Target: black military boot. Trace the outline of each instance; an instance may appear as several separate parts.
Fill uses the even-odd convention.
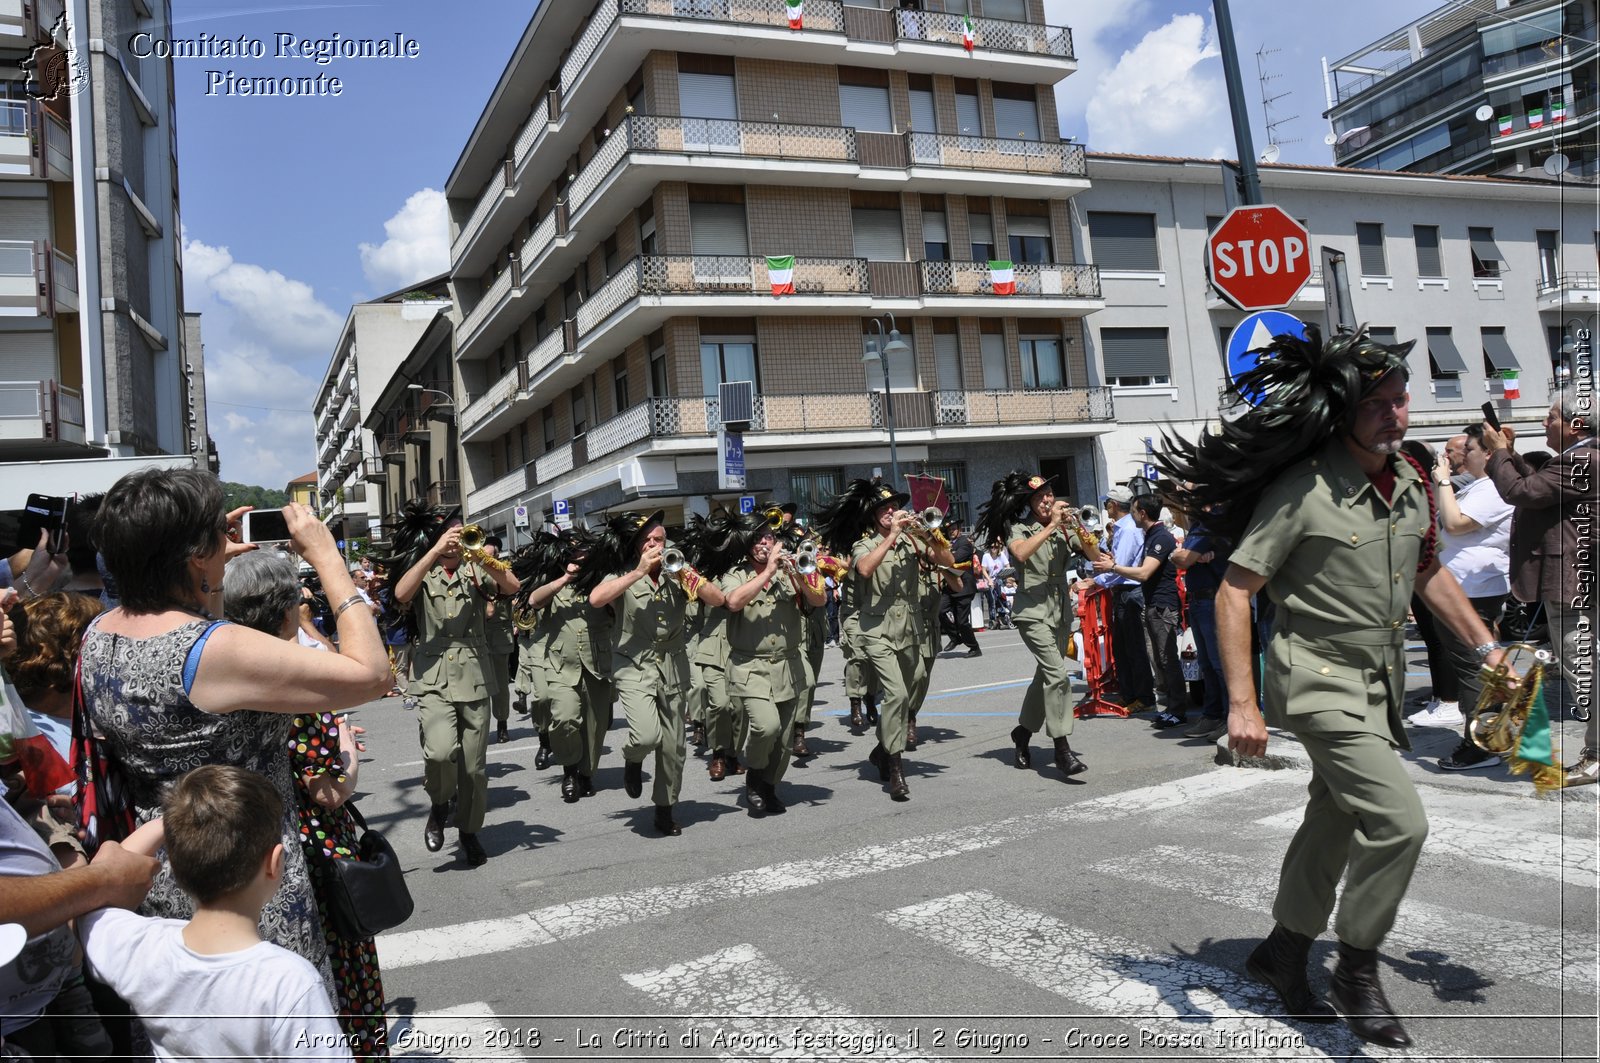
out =
[[[1357,949],[1341,941],[1338,946],[1338,960],[1330,982],[1330,998],[1352,1032],[1365,1042],[1388,1047],[1407,1047],[1413,1043],[1382,991],[1378,976],[1378,955],[1376,950]]]
[[[654,827],[660,833],[667,836],[679,836],[683,833],[681,827],[673,820],[671,807],[656,805],[654,816]]]
[[[917,747],[919,740],[917,728],[916,718],[913,716],[908,719],[907,728],[906,741],[905,745],[907,750],[913,750]]]
[[[877,698],[874,694],[869,694],[864,697],[863,701],[866,723],[875,726],[879,723],[880,719],[878,708]]]
[[[781,815],[787,811],[787,805],[780,800],[776,792],[775,784],[762,782],[760,786],[765,801],[767,813],[774,815]]]
[[[749,814],[755,817],[764,816],[768,810],[766,795],[756,773],[751,773],[746,775],[745,793]]]
[[[576,803],[579,799],[579,791],[578,770],[576,765],[570,765],[563,768],[563,776],[560,789],[562,799],[567,803]]]
[[[539,730],[538,735],[538,748],[534,761],[535,770],[544,770],[549,766],[553,758],[553,751],[550,745],[549,736],[547,730]]]
[[[805,738],[803,729],[797,726],[794,732],[792,747],[792,756],[797,759],[809,757],[811,752]]]
[[[425,828],[425,846],[429,852],[439,852],[443,844],[443,831],[445,822],[449,812],[449,806],[445,804],[432,804]]]
[[[1072,751],[1067,736],[1062,736],[1054,739],[1054,763],[1068,777],[1080,774],[1087,770],[1087,765]]]
[[[860,728],[865,726],[865,720],[862,709],[862,699],[859,697],[850,697],[850,712],[849,723],[852,728]]]
[[[1313,939],[1289,930],[1280,924],[1275,926],[1267,938],[1254,949],[1246,961],[1246,971],[1252,978],[1274,988],[1286,1016],[1303,1022],[1328,1023],[1338,1018],[1333,1008],[1311,990],[1307,977],[1309,955]]]
[[[704,749],[707,745],[707,737],[706,728],[704,722],[696,720],[691,723],[691,739],[694,746],[697,750]]]
[[[896,754],[889,757],[889,785],[891,798],[896,801],[906,801],[910,800],[909,789],[903,772],[901,754]]]
[[[625,791],[630,798],[637,799],[642,795],[642,761],[625,761],[624,785]]]
[[[1019,769],[1026,769],[1031,768],[1031,753],[1029,747],[1029,742],[1033,733],[1023,726],[1019,725],[1011,731],[1010,735],[1015,747],[1014,766]]]
[[[877,768],[881,781],[887,782],[890,777],[890,771],[891,759],[881,744],[876,744],[869,755],[869,762]]]

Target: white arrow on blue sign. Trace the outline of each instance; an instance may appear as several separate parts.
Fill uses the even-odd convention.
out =
[[[1276,310],[1267,310],[1250,314],[1243,319],[1230,335],[1227,346],[1226,361],[1229,380],[1236,385],[1239,377],[1257,364],[1261,350],[1269,346],[1276,335],[1289,334],[1304,340],[1307,334],[1304,322],[1290,314]],[[1260,393],[1242,392],[1244,398],[1253,405],[1260,404]]]

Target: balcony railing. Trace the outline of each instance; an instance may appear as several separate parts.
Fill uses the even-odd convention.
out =
[[[21,441],[25,440],[56,441],[83,444],[85,440],[83,402],[81,392],[52,380],[37,381],[0,381],[0,440]]]
[[[519,251],[518,256],[526,277],[536,262],[538,257],[555,240],[557,216],[553,210],[539,224],[532,232]]]
[[[535,473],[538,483],[548,483],[555,478],[572,470],[575,466],[575,450],[577,441],[572,441],[556,448],[537,459],[535,463]]]
[[[1015,293],[1010,297],[1098,299],[1102,297],[1098,267],[1092,265],[1054,263],[1050,264],[1016,263],[1013,267]],[[924,261],[920,263],[922,291],[927,296],[966,296],[996,298],[991,282],[989,264],[985,262],[963,261]]]
[[[470,243],[506,189],[505,166],[496,166],[494,173],[467,221],[463,224],[454,244],[455,248],[461,248]]]
[[[771,295],[771,281],[766,257],[681,255],[677,256],[649,256],[639,260],[641,272],[640,290],[650,294],[687,294],[707,292]],[[866,294],[871,291],[867,260],[858,258],[824,258],[796,257],[793,279],[795,294]]]
[[[41,240],[0,240],[0,313],[31,315],[49,315],[53,310],[50,276],[52,258],[48,242]]]
[[[606,3],[596,7],[583,33],[573,46],[561,69],[559,85],[567,92],[575,84],[584,71],[604,36],[616,20],[618,12],[616,3]]]
[[[513,149],[513,157],[515,163],[519,168],[524,162],[541,135],[547,130],[550,114],[550,99],[548,93],[543,93],[540,97],[518,137]]]
[[[387,463],[384,457],[364,457],[361,462],[361,476],[368,483],[382,483],[387,481],[388,476]]]
[[[572,183],[567,198],[569,213],[576,212],[580,205],[591,195],[624,155],[628,147],[629,136],[615,132],[607,139]],[[630,132],[633,124],[629,118],[625,122]]]
[[[381,460],[387,464],[394,465],[404,465],[406,460],[405,447],[405,442],[396,426],[393,430],[379,437],[377,443]]]
[[[653,420],[651,404],[645,403],[635,406],[612,418],[595,426],[587,435],[588,457],[593,460],[612,453],[630,444],[649,437],[651,433]]]
[[[1537,283],[1537,292],[1539,296],[1546,296],[1570,290],[1600,290],[1600,274],[1592,273],[1563,273],[1554,277],[1540,279]]]
[[[630,150],[646,151],[724,154],[777,159],[802,159],[812,161],[855,161],[857,156],[854,128],[726,119],[711,119],[664,115],[633,115],[627,121],[627,136]]]
[[[621,13],[625,16],[651,16],[691,21],[708,21],[753,26],[784,28],[788,26],[785,0],[620,0]],[[804,7],[804,30],[808,32],[842,32],[845,25],[840,0],[806,0]]]
[[[1484,57],[1481,74],[1486,79],[1536,66],[1565,62],[1593,48],[1597,26],[1595,22],[1588,22],[1580,28],[1553,35],[1548,39],[1508,52]]]
[[[472,492],[468,496],[466,508],[469,514],[480,514],[492,507],[510,499],[534,486],[532,476],[533,466],[525,465]]]
[[[76,313],[79,309],[79,302],[76,261],[74,257],[58,249],[52,248],[48,261],[49,265],[48,287],[51,293],[53,311],[57,313]]]
[[[527,376],[531,379],[566,351],[565,336],[565,328],[556,328],[543,338],[529,353],[527,359]]]
[[[434,506],[451,505],[458,505],[460,501],[459,483],[454,480],[438,480],[429,484],[426,490],[426,496],[429,504]]]
[[[512,275],[512,271],[508,268],[492,281],[472,310],[463,321],[458,333],[461,338],[460,346],[464,346],[471,337],[487,320],[493,311],[510,290]]]
[[[499,379],[480,397],[471,402],[462,412],[459,425],[462,433],[467,433],[502,404],[510,399],[518,389],[518,377],[514,374],[509,374]]]
[[[984,49],[1074,59],[1071,30],[1067,28],[993,18],[971,18],[975,51]],[[896,14],[896,30],[901,40],[947,44],[963,48],[965,22],[961,13],[912,10],[898,10]]]
[[[911,165],[1078,177],[1086,177],[1086,153],[1083,144],[910,131],[905,134]]]

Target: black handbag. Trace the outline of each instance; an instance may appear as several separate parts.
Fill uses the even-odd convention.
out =
[[[397,855],[383,836],[370,828],[353,803],[344,805],[361,831],[355,858],[331,858],[324,865],[325,905],[335,929],[341,937],[352,940],[370,939],[378,933],[403,924],[413,913],[414,905]]]

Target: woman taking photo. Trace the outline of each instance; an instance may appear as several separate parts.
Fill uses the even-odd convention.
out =
[[[273,781],[287,810],[283,826],[285,864],[284,885],[261,912],[261,936],[304,957],[329,975],[326,944],[301,850],[287,745],[293,716],[342,710],[381,697],[390,685],[387,657],[370,611],[356,591],[328,528],[305,506],[291,504],[283,510],[294,548],[317,572],[333,606],[342,653],[319,652],[250,628],[221,622],[224,568],[230,556],[254,548],[229,543],[230,520],[216,476],[195,470],[146,469],[124,476],[107,494],[94,526],[94,539],[118,588],[121,605],[100,617],[85,636],[80,658],[83,701],[107,759],[120,771],[123,808],[97,808],[99,837],[114,837],[112,824],[129,812],[138,824],[159,816],[163,785],[204,764],[229,764],[258,771]],[[189,918],[193,905],[164,866],[140,911],[150,917]]]
[[[1099,549],[1073,514],[1069,502],[1056,500],[1051,479],[1015,470],[993,484],[991,497],[979,514],[979,536],[984,540],[1005,542],[1017,583],[1012,620],[1037,662],[1035,674],[1023,700],[1018,726],[1011,731],[1017,768],[1031,767],[1030,738],[1042,728],[1053,741],[1055,765],[1067,776],[1078,775],[1088,768],[1069,746],[1074,722],[1070,678],[1065,663],[1065,649],[1070,633],[1070,618],[1065,601],[1070,556],[1077,551],[1092,561],[1099,557]]]

